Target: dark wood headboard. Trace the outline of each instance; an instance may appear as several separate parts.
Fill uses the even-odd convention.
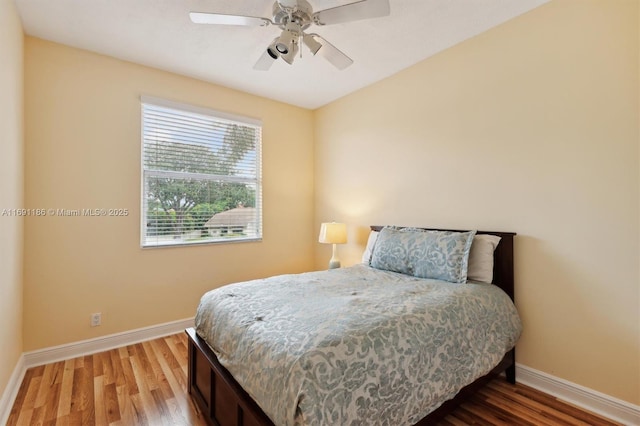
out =
[[[494,274],[493,283],[507,293],[512,300],[514,300],[514,257],[513,253],[514,247],[514,238],[517,233],[505,232],[481,231],[477,231],[477,234],[489,234],[499,236],[501,239],[494,253]],[[425,228],[418,228],[418,229],[442,231],[463,232],[467,231],[445,229]],[[380,231],[384,226],[375,225],[370,227],[373,231]]]

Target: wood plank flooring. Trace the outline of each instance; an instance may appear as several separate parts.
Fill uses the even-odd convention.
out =
[[[8,425],[66,425],[73,426],[96,425],[116,425],[120,426],[139,425],[171,425],[198,426],[207,424],[187,393],[187,377],[188,359],[186,334],[180,333],[174,335],[78,358],[28,369],[8,420]],[[443,426],[480,425],[578,425],[605,426],[617,424],[559,401],[552,397],[520,384],[511,385],[500,378],[491,382],[471,399],[438,424]]]
[[[206,425],[205,421],[187,394],[187,378],[188,358],[185,333],[174,335],[128,346],[92,355],[32,368],[27,371],[8,421],[8,425],[127,425]]]

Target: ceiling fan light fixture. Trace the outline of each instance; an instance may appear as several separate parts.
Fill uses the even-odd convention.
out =
[[[267,48],[267,52],[270,57],[275,60],[279,58],[280,57],[280,53],[276,46],[279,38],[275,38]]]
[[[312,54],[314,55],[319,51],[322,46],[322,44],[317,41],[312,35],[308,34],[304,34],[303,39],[304,44],[308,47]]]
[[[295,43],[298,36],[298,32],[288,26],[288,27],[283,30],[280,36],[277,40],[275,44],[275,48],[280,54],[285,55],[292,51]]]
[[[299,38],[302,32],[299,24],[295,22],[289,22],[283,30],[281,34],[277,39],[275,43],[275,48],[279,53],[283,60],[289,64],[292,64],[298,51]]]
[[[281,58],[286,62],[291,65],[293,62],[298,51],[298,47],[297,43],[294,42],[289,50],[287,54],[281,54]]]
[[[268,49],[267,47],[267,52],[271,58],[276,59],[278,59],[279,55],[278,51],[277,50],[270,47]]]
[[[287,54],[289,51],[289,49],[287,45],[281,42],[277,43],[276,42],[275,48],[279,53],[283,54]]]

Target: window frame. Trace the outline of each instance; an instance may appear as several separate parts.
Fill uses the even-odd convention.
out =
[[[212,109],[177,102],[150,96],[142,95],[140,99],[140,184],[140,246],[143,249],[170,248],[209,245],[214,244],[231,244],[247,242],[261,242],[263,236],[262,191],[262,120],[233,114]],[[201,241],[189,241],[181,240],[177,242],[163,243],[147,243],[147,212],[145,206],[147,202],[147,194],[144,186],[150,171],[154,177],[161,177],[188,178],[222,182],[248,183],[255,186],[255,208],[258,221],[257,225],[256,236],[247,237],[219,238],[212,237]],[[145,166],[145,114],[144,109],[145,105],[174,109],[179,111],[207,116],[219,121],[234,124],[245,125],[258,128],[258,136],[255,149],[256,163],[256,179],[229,175],[219,175],[213,174],[162,170],[148,171]]]

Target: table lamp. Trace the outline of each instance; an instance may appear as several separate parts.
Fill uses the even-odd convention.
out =
[[[332,222],[330,223],[322,223],[319,236],[319,243],[333,244],[333,249],[332,256],[329,263],[329,269],[340,268],[340,262],[337,257],[336,244],[343,244],[347,242],[347,237],[346,224]]]

